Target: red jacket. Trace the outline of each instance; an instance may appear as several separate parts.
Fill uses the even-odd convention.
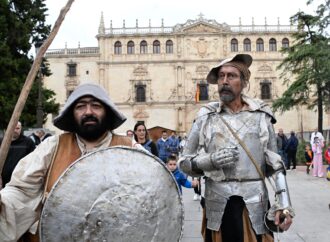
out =
[[[327,161],[330,166],[330,148],[329,146],[326,150],[324,155],[326,160],[327,160]]]

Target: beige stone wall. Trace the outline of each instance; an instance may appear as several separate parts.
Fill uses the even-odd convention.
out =
[[[288,38],[292,44],[290,32],[278,31],[266,31],[242,32],[228,31],[228,27],[203,19],[199,19],[175,28],[172,32],[160,33],[156,31],[144,34],[125,33],[121,34],[111,34],[111,29],[103,29],[97,37],[99,42],[99,49],[81,49],[78,54],[73,50],[76,54],[70,54],[68,50],[63,51],[59,54],[46,54],[53,75],[45,79],[45,87],[55,90],[57,101],[64,105],[68,93],[75,85],[89,81],[95,81],[105,87],[108,91],[112,100],[116,103],[121,111],[127,116],[127,121],[116,131],[121,133],[133,128],[135,122],[143,120],[148,128],[159,126],[178,131],[179,133],[188,132],[200,107],[210,101],[218,101],[217,86],[209,84],[209,101],[195,103],[194,99],[197,83],[204,81],[209,70],[223,59],[238,53],[243,53],[243,40],[248,37],[251,41],[251,51],[246,53],[250,54],[255,59],[250,69],[252,74],[249,89],[244,91],[250,96],[257,98],[261,98],[260,83],[266,80],[271,82],[271,94],[273,99],[280,97],[286,87],[279,78],[280,71],[275,69],[283,60],[283,55],[279,51],[269,52],[269,38],[275,38],[277,42],[277,49],[280,51],[282,38]],[[300,108],[276,115],[278,122],[275,126],[276,131],[281,126],[287,133],[291,130],[300,131],[302,123],[305,131],[313,130],[317,125],[317,118],[316,113]],[[146,103],[135,103],[135,85],[140,83],[146,86]],[[67,63],[77,63],[77,76],[67,77]],[[161,42],[161,54],[152,54],[152,44],[155,39]],[[142,40],[148,41],[148,54],[140,54],[139,45]],[[264,42],[264,52],[256,52],[256,42],[257,38],[262,38]],[[135,54],[127,54],[127,41],[135,41]],[[117,40],[122,43],[122,54],[114,55],[114,44]],[[167,40],[173,40],[173,54],[166,53],[165,46]],[[238,41],[239,52],[231,52],[231,41],[235,37]],[[50,117],[45,127],[54,130],[51,123],[52,117]],[[324,118],[324,126],[329,127],[329,118]],[[266,100],[271,104],[271,100]]]

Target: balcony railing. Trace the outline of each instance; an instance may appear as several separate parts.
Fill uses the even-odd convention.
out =
[[[47,50],[46,54],[46,58],[47,56],[60,55],[70,55],[87,54],[98,54],[99,52],[99,48],[97,47],[84,47],[82,48],[71,48],[57,49],[53,49]]]

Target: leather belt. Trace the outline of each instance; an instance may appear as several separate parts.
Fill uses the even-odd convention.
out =
[[[261,178],[247,179],[243,179],[245,178],[239,179],[240,178],[236,179],[229,178],[221,180],[221,182],[249,182],[260,181],[262,180]]]

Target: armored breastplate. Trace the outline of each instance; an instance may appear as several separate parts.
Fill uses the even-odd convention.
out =
[[[234,195],[242,197],[250,214],[251,224],[258,235],[267,232],[263,223],[263,216],[267,210],[268,195],[263,183],[253,163],[239,143],[219,117],[220,114],[228,123],[245,144],[263,172],[265,172],[265,167],[264,152],[265,148],[260,140],[261,134],[261,121],[264,117],[264,113],[244,111],[236,114],[218,113],[211,113],[202,127],[200,134],[200,145],[203,146],[207,153],[211,153],[219,149],[227,147],[237,147],[239,151],[239,159],[234,166],[204,173],[208,178],[205,185],[206,215],[208,221],[207,228],[218,231],[220,228],[223,214],[228,198]]]
[[[239,144],[237,140],[228,129],[226,125],[221,120],[219,117],[220,114],[224,118],[245,144],[263,172],[265,169],[265,164],[263,155],[265,147],[262,147],[260,140],[260,123],[263,113],[253,112],[253,113],[245,111],[236,114],[218,113],[212,113],[208,118],[201,132],[203,144],[207,153],[210,153],[222,148],[229,147],[238,147],[239,151],[239,160],[233,167],[224,168],[221,172],[221,176],[219,171],[213,171],[206,175],[216,180],[231,179],[259,179],[260,177],[254,165],[244,150]]]

